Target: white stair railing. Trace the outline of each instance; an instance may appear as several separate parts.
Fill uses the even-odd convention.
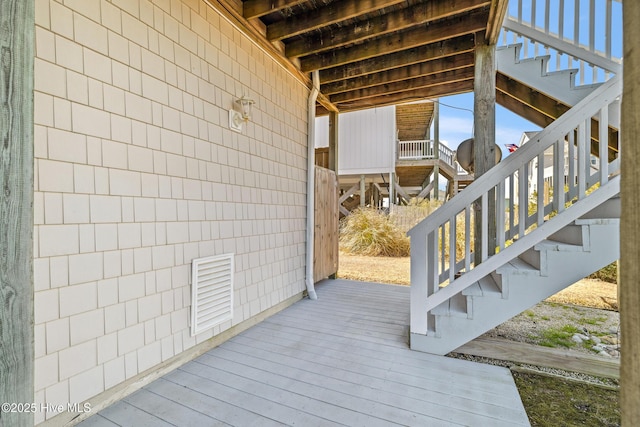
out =
[[[621,92],[621,76],[616,76],[598,88],[570,110],[499,164],[477,179],[468,187],[408,232],[411,239],[411,333],[424,335],[434,330],[434,321],[429,311],[451,298],[548,236],[619,192],[619,176],[615,176],[620,168],[618,155],[611,161],[601,161],[599,170],[593,172],[590,160],[592,149],[598,144],[599,159],[609,159],[609,143],[617,148],[617,131],[610,128],[610,110],[618,109]],[[476,265],[472,246],[477,238],[471,239],[471,232],[475,227],[475,220],[481,224],[480,253],[481,262]],[[495,234],[490,235],[488,207],[495,203]],[[529,189],[535,185],[538,190],[531,199]],[[479,218],[474,215],[476,206],[481,207]],[[550,192],[544,191],[546,183],[551,182]],[[555,217],[552,221],[547,221],[552,211]],[[457,248],[457,240],[461,240],[465,243]],[[593,192],[596,183],[601,187]]]
[[[509,2],[508,12],[505,18],[501,37],[503,44],[523,44],[522,53],[525,59],[542,55],[551,55],[548,62],[549,72],[573,68],[578,69],[579,85],[598,83],[602,83],[621,70],[622,46],[622,33],[620,29],[621,15],[621,0],[519,0]]]

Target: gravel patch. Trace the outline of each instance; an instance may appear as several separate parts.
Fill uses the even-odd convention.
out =
[[[548,346],[560,348],[610,359],[619,357],[619,313],[615,311],[549,302],[541,302],[517,316],[484,334],[483,337],[500,338],[537,345],[552,344],[547,342],[548,331],[569,331],[577,330],[578,334],[589,338],[589,341],[579,343],[574,340],[574,333],[567,332],[567,338],[553,343],[566,343],[567,347],[561,344]],[[510,368],[518,367],[543,374],[551,375],[596,385],[615,388],[619,385],[618,379],[602,378],[576,372],[566,371],[561,369],[529,365],[451,352],[449,356],[471,361]],[[614,355],[592,349],[597,343],[590,340],[598,341],[612,347]]]
[[[605,358],[619,357],[619,313],[615,311],[547,302],[541,302],[517,316],[486,333],[485,337],[497,337],[519,342],[567,349],[593,355],[600,355]],[[579,342],[576,335],[581,337]]]

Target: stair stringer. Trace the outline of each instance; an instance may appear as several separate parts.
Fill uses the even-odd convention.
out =
[[[575,86],[575,76],[579,69],[568,69],[550,72],[548,70],[549,55],[545,55],[520,60],[521,43],[497,48],[496,53],[497,70],[502,73],[561,102],[569,106],[575,105],[601,84],[595,84]]]
[[[567,227],[581,226],[587,247],[578,247],[574,245],[542,243],[536,251],[540,258],[539,262],[547,272],[542,275],[540,270],[519,260],[519,269],[508,263],[490,274],[498,280],[503,293],[490,293],[480,294],[473,292],[465,297],[467,312],[452,311],[435,315],[435,331],[418,339],[412,339],[411,345],[412,349],[443,355],[448,353],[552,295],[605,266],[619,258],[619,219],[579,219]]]

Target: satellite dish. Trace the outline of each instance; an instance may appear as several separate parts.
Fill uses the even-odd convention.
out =
[[[456,151],[456,160],[463,169],[472,175],[474,172],[474,138],[469,138],[460,143]],[[502,155],[500,147],[496,144],[494,144],[495,148],[495,164],[497,164],[501,161]]]

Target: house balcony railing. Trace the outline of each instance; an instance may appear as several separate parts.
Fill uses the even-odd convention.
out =
[[[434,140],[412,140],[410,141],[398,141],[398,149],[397,154],[398,160],[435,159],[434,144]],[[442,144],[439,144],[439,158],[454,167],[454,156],[455,152]]]
[[[398,160],[415,160],[434,159],[434,140],[412,140],[410,141],[398,141],[398,145],[397,156]],[[439,148],[439,159],[451,166],[456,172],[458,176],[470,175],[458,163],[455,159],[455,151],[440,143]]]

